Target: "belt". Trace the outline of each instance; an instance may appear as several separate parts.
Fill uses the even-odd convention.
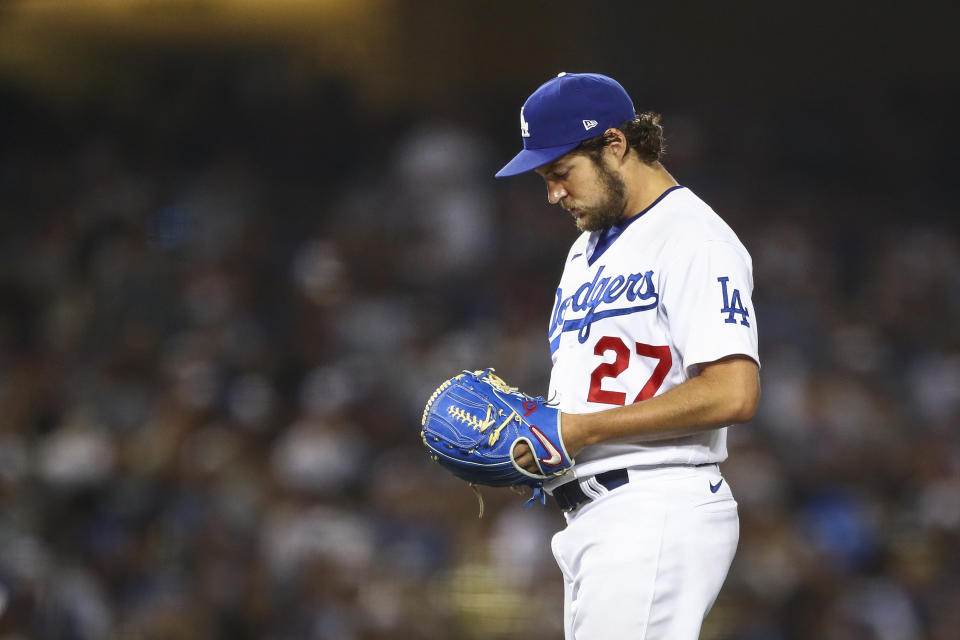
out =
[[[554,489],[552,494],[558,505],[564,511],[571,511],[581,504],[592,499],[580,487],[579,481],[575,480],[559,486]],[[620,469],[597,474],[594,478],[608,490],[612,490],[629,482],[629,476],[626,469]]]

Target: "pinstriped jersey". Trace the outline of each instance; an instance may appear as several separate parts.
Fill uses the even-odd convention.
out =
[[[606,232],[585,232],[574,242],[568,254],[548,326],[552,363],[550,395],[565,413],[589,413],[643,401],[675,387],[698,373],[698,365],[739,353],[758,361],[756,312],[752,304],[752,259],[732,229],[705,203],[686,188],[678,186],[669,189],[644,211]],[[726,427],[691,435],[645,443],[604,443],[584,448],[576,457],[576,475],[583,476],[635,465],[718,463],[726,458]]]

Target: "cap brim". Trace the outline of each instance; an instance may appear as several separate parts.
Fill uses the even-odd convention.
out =
[[[498,178],[518,175],[530,171],[553,161],[579,146],[580,141],[568,144],[538,149],[525,149],[521,151],[499,171],[494,176]]]

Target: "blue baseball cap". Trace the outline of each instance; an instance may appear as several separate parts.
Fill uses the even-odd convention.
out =
[[[543,84],[528,98],[521,109],[521,132],[524,148],[494,176],[499,178],[517,175],[537,168],[555,160],[577,147],[582,141],[601,135],[609,128],[619,128],[625,121],[633,119],[636,115],[632,100],[622,86],[612,78],[597,73],[573,74],[564,72]]]

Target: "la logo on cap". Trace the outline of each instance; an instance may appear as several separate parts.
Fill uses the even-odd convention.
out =
[[[529,127],[529,123],[525,120],[523,106],[520,113],[521,131],[521,136],[525,138],[530,137]]]

